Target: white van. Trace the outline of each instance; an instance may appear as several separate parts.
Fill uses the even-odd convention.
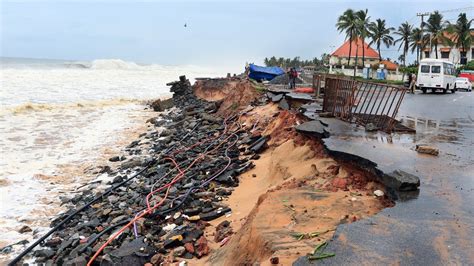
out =
[[[454,64],[446,60],[438,59],[433,59],[427,58],[420,61],[416,84],[416,87],[426,94],[427,89],[431,89],[433,93],[437,90],[443,90],[443,93],[446,93],[449,89],[454,94],[456,90],[455,81],[456,80],[455,73],[455,69]]]

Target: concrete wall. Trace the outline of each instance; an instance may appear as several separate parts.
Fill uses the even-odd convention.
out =
[[[336,68],[332,67],[329,71],[330,74],[343,74],[347,76],[353,76],[354,72],[354,69]],[[401,81],[402,79],[403,74],[396,71],[387,71],[386,75],[386,79],[389,80],[396,80]],[[363,77],[363,70],[361,69],[357,69],[356,72],[356,76]],[[371,78],[373,79],[377,79],[377,73],[374,69],[371,72]],[[407,78],[405,74],[405,79]]]
[[[330,65],[347,65],[348,59],[348,57],[343,57],[331,56],[329,60]],[[365,64],[376,65],[379,63],[379,59],[377,58],[365,58]],[[354,66],[355,64],[355,57],[352,57],[351,55],[351,59],[350,66]],[[358,57],[358,65],[362,67],[362,58],[360,57]]]

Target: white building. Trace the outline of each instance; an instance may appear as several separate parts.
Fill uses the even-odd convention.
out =
[[[437,47],[438,59],[446,59],[456,64],[461,64],[461,57],[466,57],[468,62],[474,59],[474,42],[465,50],[467,51],[462,51],[462,49],[455,47],[456,46],[451,47],[444,44],[438,44]],[[436,58],[435,49],[434,51],[434,45],[432,48],[426,47],[428,48],[423,49],[422,58]],[[471,35],[474,40],[474,31],[471,31]]]

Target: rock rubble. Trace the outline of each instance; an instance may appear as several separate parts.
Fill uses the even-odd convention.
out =
[[[74,211],[99,196],[98,200],[69,221],[34,252],[36,263],[44,263],[48,265],[84,265],[104,244],[113,235],[120,229],[131,223],[128,227],[104,248],[94,262],[98,265],[158,265],[163,262],[172,262],[181,259],[201,258],[210,252],[207,239],[203,233],[207,223],[229,213],[232,210],[221,201],[230,195],[239,182],[237,175],[254,166],[250,159],[265,148],[266,138],[249,134],[241,128],[236,115],[223,118],[216,115],[218,105],[197,99],[192,92],[189,81],[183,76],[178,81],[169,83],[174,94],[173,98],[164,105],[162,100],[155,109],[163,112],[149,122],[153,125],[151,130],[126,147],[126,155],[114,156],[109,160],[113,165],[108,172],[110,177],[107,186],[94,182],[82,188],[82,192],[69,198],[63,198],[63,203],[70,207],[70,210],[60,215],[50,223],[52,228]],[[230,223],[220,224],[217,241],[221,241],[233,233]],[[100,197],[105,189],[124,183],[106,196]],[[139,171],[144,172],[127,182],[128,178]],[[146,215],[140,216],[144,211],[151,210]]]

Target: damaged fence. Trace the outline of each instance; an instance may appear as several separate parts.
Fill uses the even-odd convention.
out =
[[[356,123],[363,126],[370,126],[375,129],[379,129],[386,132],[391,132],[397,123],[395,118],[406,92],[405,88],[399,86],[369,82],[359,81],[347,78],[335,76],[326,76],[325,81],[325,90],[323,108],[323,112],[329,112],[334,116],[343,120]]]

